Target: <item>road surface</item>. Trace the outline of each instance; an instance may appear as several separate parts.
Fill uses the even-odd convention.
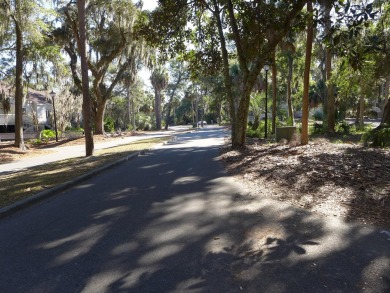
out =
[[[390,292],[390,232],[384,230],[345,223],[335,219],[325,218],[263,198],[249,195],[243,186],[227,175],[217,158],[219,149],[229,134],[225,129],[210,127],[195,132],[178,135],[177,140],[159,149],[148,152],[138,158],[123,164],[52,198],[0,220],[0,292],[40,292],[298,292]]]

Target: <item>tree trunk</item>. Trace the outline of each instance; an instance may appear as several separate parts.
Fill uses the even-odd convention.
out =
[[[332,56],[331,49],[327,48],[325,50],[325,67],[326,73],[327,89],[326,93],[327,109],[327,130],[330,134],[335,132],[335,101],[333,85],[331,82],[332,70]],[[324,1],[325,27],[325,34],[329,33],[331,26],[331,18],[330,14],[332,7],[332,1]]]
[[[292,125],[294,125],[294,118],[292,102],[292,96],[291,83],[292,79],[293,63],[293,58],[291,55],[291,53],[288,53],[288,68],[287,87],[287,94],[288,112],[289,118],[291,121]]]
[[[85,140],[85,144],[86,156],[92,156],[94,151],[94,144],[92,128],[91,102],[89,92],[89,85],[88,68],[86,52],[86,37],[85,10],[86,0],[78,0],[77,3],[78,10],[79,30],[79,43],[78,43],[81,62],[82,85],[83,97],[83,113]]]
[[[385,105],[381,122],[379,127],[390,127],[390,102],[389,99],[386,105]]]
[[[235,131],[233,136],[232,132],[232,147],[237,148],[242,147],[245,143],[246,139],[247,121],[249,110],[250,99],[250,95],[252,87],[250,84],[246,84],[242,92],[238,110],[236,114],[232,114],[236,117],[235,119],[236,122],[234,126]]]
[[[107,101],[105,98],[104,100],[102,99],[100,103],[97,104],[95,114],[94,112],[93,119],[94,117],[95,130],[96,134],[102,134],[105,132],[104,127],[104,117],[106,106]]]
[[[155,90],[155,107],[156,125],[156,130],[161,130],[161,120],[162,122],[161,115],[161,92],[157,90]]]
[[[18,21],[14,17],[14,21],[16,30],[16,64],[15,87],[15,147],[25,150],[23,135],[23,81],[22,77],[23,73],[23,33]],[[20,0],[15,0],[15,8],[17,11],[17,13],[20,13]]]
[[[169,130],[168,129],[171,119],[170,119],[172,107],[171,108],[171,103],[169,103],[168,106],[167,113],[165,121],[165,130]]]
[[[364,126],[364,109],[365,103],[363,95],[361,95],[359,101],[359,126],[362,130]]]
[[[127,90],[127,101],[126,99],[127,104],[126,121],[126,128],[128,128],[131,124],[131,106],[130,91],[130,87],[128,87]]]
[[[195,102],[195,123],[197,124],[199,120],[199,99],[198,95],[196,95]]]
[[[235,111],[235,101],[232,89],[232,84],[231,77],[229,73],[229,58],[224,35],[224,30],[221,19],[219,1],[213,0],[214,10],[214,15],[216,18],[222,54],[223,67],[223,71],[226,93],[228,97],[232,127],[232,148],[239,148],[245,145],[248,113],[249,109],[250,93],[263,66],[279,42],[286,34],[290,28],[290,23],[302,9],[306,1],[297,1],[297,3],[292,4],[292,8],[288,13],[281,29],[272,32],[272,37],[254,62],[248,61],[245,46],[243,46],[241,34],[236,17],[235,9],[232,0],[226,1],[227,15],[229,19],[232,32],[232,36],[235,44],[238,62],[242,73],[242,89],[237,111]]]
[[[275,55],[276,53],[274,49],[272,56],[272,95],[273,93],[272,100],[272,133],[275,134],[276,128],[276,113],[277,93],[277,69],[275,59]]]
[[[133,95],[132,101],[132,105],[131,103],[132,109],[132,119],[133,131],[137,130],[136,129],[136,114],[135,107],[136,109],[135,104],[135,98]]]
[[[335,99],[333,89],[333,85],[330,81],[332,75],[331,60],[331,53],[330,49],[326,49],[326,65],[327,87],[327,131],[331,133],[335,133]]]
[[[389,97],[390,83],[390,74],[386,79],[386,81],[384,87],[384,99],[382,105],[382,120],[381,125],[383,122],[383,120],[385,116],[385,110],[386,106],[388,106]]]
[[[308,144],[308,129],[309,107],[309,89],[310,79],[311,57],[312,53],[313,33],[313,19],[311,15],[308,20],[307,29],[306,52],[305,64],[304,79],[303,99],[302,104],[302,124],[301,141],[302,145]],[[307,9],[309,14],[312,14],[313,12],[312,2],[310,0],[307,4]]]

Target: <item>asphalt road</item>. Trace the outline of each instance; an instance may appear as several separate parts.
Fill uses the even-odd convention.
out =
[[[178,135],[178,140],[121,165],[52,198],[0,220],[0,292],[241,292],[390,292],[390,232],[379,229],[344,223],[335,219],[323,218],[268,199],[257,197],[227,175],[217,158],[219,148],[229,134],[222,128],[208,127],[197,132]]]

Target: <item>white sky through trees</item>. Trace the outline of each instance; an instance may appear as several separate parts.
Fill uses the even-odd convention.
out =
[[[154,10],[157,5],[157,0],[143,0],[143,10]]]

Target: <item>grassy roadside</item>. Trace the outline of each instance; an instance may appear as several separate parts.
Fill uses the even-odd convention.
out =
[[[155,146],[171,139],[171,137],[161,137],[144,140],[136,141],[129,144],[119,146],[101,150],[95,152],[94,156],[90,157],[80,157],[54,162],[39,166],[33,167],[23,171],[5,175],[0,177],[0,208],[4,207],[33,195],[44,190],[66,182],[86,173],[90,171],[114,162],[131,154],[144,150],[149,149]]]

